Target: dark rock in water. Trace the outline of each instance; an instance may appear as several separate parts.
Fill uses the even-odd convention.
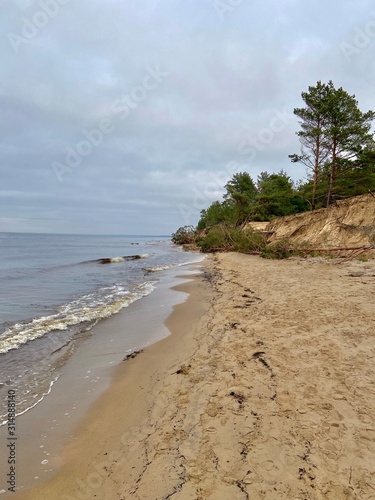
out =
[[[99,262],[99,263],[104,264],[108,264],[112,262],[112,259],[110,258],[102,258],[104,259],[100,259]]]
[[[130,255],[132,256],[127,256],[110,258],[106,258],[98,259],[98,262],[101,264],[106,264],[117,263],[123,260],[128,260],[126,261],[133,260],[137,260],[142,258],[142,256],[140,255]]]
[[[137,350],[139,351],[134,351],[130,354],[125,356],[123,360],[123,361],[127,361],[126,360],[134,358],[139,354],[143,352],[143,350]]]

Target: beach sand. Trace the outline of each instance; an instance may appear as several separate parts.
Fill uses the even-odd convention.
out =
[[[172,335],[146,349],[135,358],[121,363],[111,386],[93,406],[61,457],[64,464],[52,480],[29,492],[14,494],[13,498],[42,499],[159,500],[172,498],[177,500],[308,499],[375,499],[375,353],[374,330],[375,302],[375,261],[366,262],[295,258],[283,261],[271,261],[252,256],[230,253],[210,256],[203,263],[204,274],[180,288],[191,294],[186,303],[176,306],[167,323]]]

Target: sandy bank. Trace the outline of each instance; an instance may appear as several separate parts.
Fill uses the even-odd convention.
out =
[[[286,238],[290,243],[318,249],[365,247],[373,247],[366,253],[375,257],[375,197],[372,193],[338,201],[327,208],[292,215],[278,218],[266,225],[265,230],[272,232],[268,242],[275,243]]]
[[[168,322],[173,335],[147,349],[139,356],[122,364],[111,387],[95,405],[74,439],[64,453],[65,465],[54,479],[37,490],[13,498],[44,499],[119,499],[160,500],[170,498],[185,500],[290,499],[336,499],[375,498],[375,352],[374,333],[375,299],[375,262],[303,260],[271,261],[239,254],[214,255],[205,261],[206,276],[182,287],[192,292],[188,302],[176,307]]]

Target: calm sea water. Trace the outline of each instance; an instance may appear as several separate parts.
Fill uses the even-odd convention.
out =
[[[184,252],[170,243],[167,237],[60,235],[0,233],[0,401],[6,402],[5,394],[8,388],[17,389],[19,415],[36,404],[50,391],[56,376],[57,367],[73,352],[76,340],[81,340],[97,322],[114,314],[153,291],[163,270],[201,260],[201,255]],[[0,402],[0,425],[5,420],[5,407]]]

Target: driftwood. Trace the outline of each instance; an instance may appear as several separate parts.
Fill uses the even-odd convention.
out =
[[[348,256],[339,262],[338,264],[351,260],[358,257],[363,253],[370,250],[375,250],[375,246],[364,246],[360,247],[341,247],[337,248],[317,249],[305,249],[301,251],[306,253],[315,252],[352,252]]]
[[[371,245],[373,246],[350,247],[345,247],[331,248],[317,249],[313,248],[309,249],[304,249],[305,251],[310,252],[315,251],[320,252],[320,251],[324,252],[324,251],[328,252],[333,251],[347,251],[360,250],[362,251],[375,249],[375,246]]]
[[[350,247],[324,248],[304,248],[300,249],[291,247],[282,247],[287,251],[293,252],[294,251],[307,255],[313,252],[329,252],[351,252],[350,255],[338,263],[340,263],[348,261],[357,257],[363,253],[369,250],[375,250],[375,246]],[[230,250],[227,246],[226,248],[214,248],[210,249],[207,253],[224,253]],[[263,251],[256,250],[252,250],[254,251],[243,252],[244,254],[251,255],[261,255]]]

